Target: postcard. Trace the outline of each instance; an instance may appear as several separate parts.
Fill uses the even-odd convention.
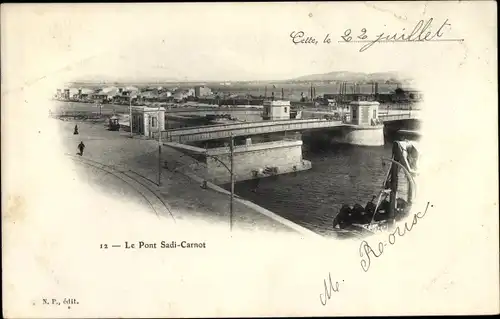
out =
[[[492,1],[400,2],[137,3],[9,4],[1,5],[2,201],[2,253],[3,315],[7,318],[71,318],[218,317],[499,314],[499,273],[497,41],[496,3]]]

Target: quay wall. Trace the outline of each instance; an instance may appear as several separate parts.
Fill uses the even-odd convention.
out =
[[[273,167],[277,168],[276,174],[282,174],[310,169],[311,163],[303,159],[302,152],[302,141],[298,140],[292,141],[278,141],[235,147],[234,154],[235,181],[239,181],[270,176],[264,172],[267,167]],[[229,169],[231,164],[229,151],[227,147],[224,148],[212,149],[208,151],[209,156],[206,157],[208,179],[216,183],[226,183],[230,181],[230,175],[228,171],[219,161],[222,161]],[[256,177],[254,172],[258,172]]]

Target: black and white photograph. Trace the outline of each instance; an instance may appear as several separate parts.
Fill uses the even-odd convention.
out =
[[[491,1],[431,2],[345,2],[137,3],[3,4],[1,8],[2,88],[2,205],[3,313],[6,318],[103,317],[215,317],[488,314],[499,313],[497,82],[496,3]]]

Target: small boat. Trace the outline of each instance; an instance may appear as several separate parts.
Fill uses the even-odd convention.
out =
[[[414,178],[418,175],[417,165],[419,156],[419,148],[417,142],[404,140],[393,142],[392,158],[388,160],[391,164],[378,196],[374,196],[364,207],[359,204],[352,206],[345,204],[340,209],[333,222],[333,229],[336,236],[340,238],[362,237],[379,232],[383,232],[389,230],[394,223],[408,216],[411,209],[413,199],[416,194],[416,186]],[[399,187],[400,186],[399,173],[403,173],[406,179],[407,191],[402,191]]]

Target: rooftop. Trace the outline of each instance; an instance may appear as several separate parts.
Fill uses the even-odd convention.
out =
[[[266,100],[262,103],[265,105],[276,106],[290,106],[290,101],[278,100]]]

